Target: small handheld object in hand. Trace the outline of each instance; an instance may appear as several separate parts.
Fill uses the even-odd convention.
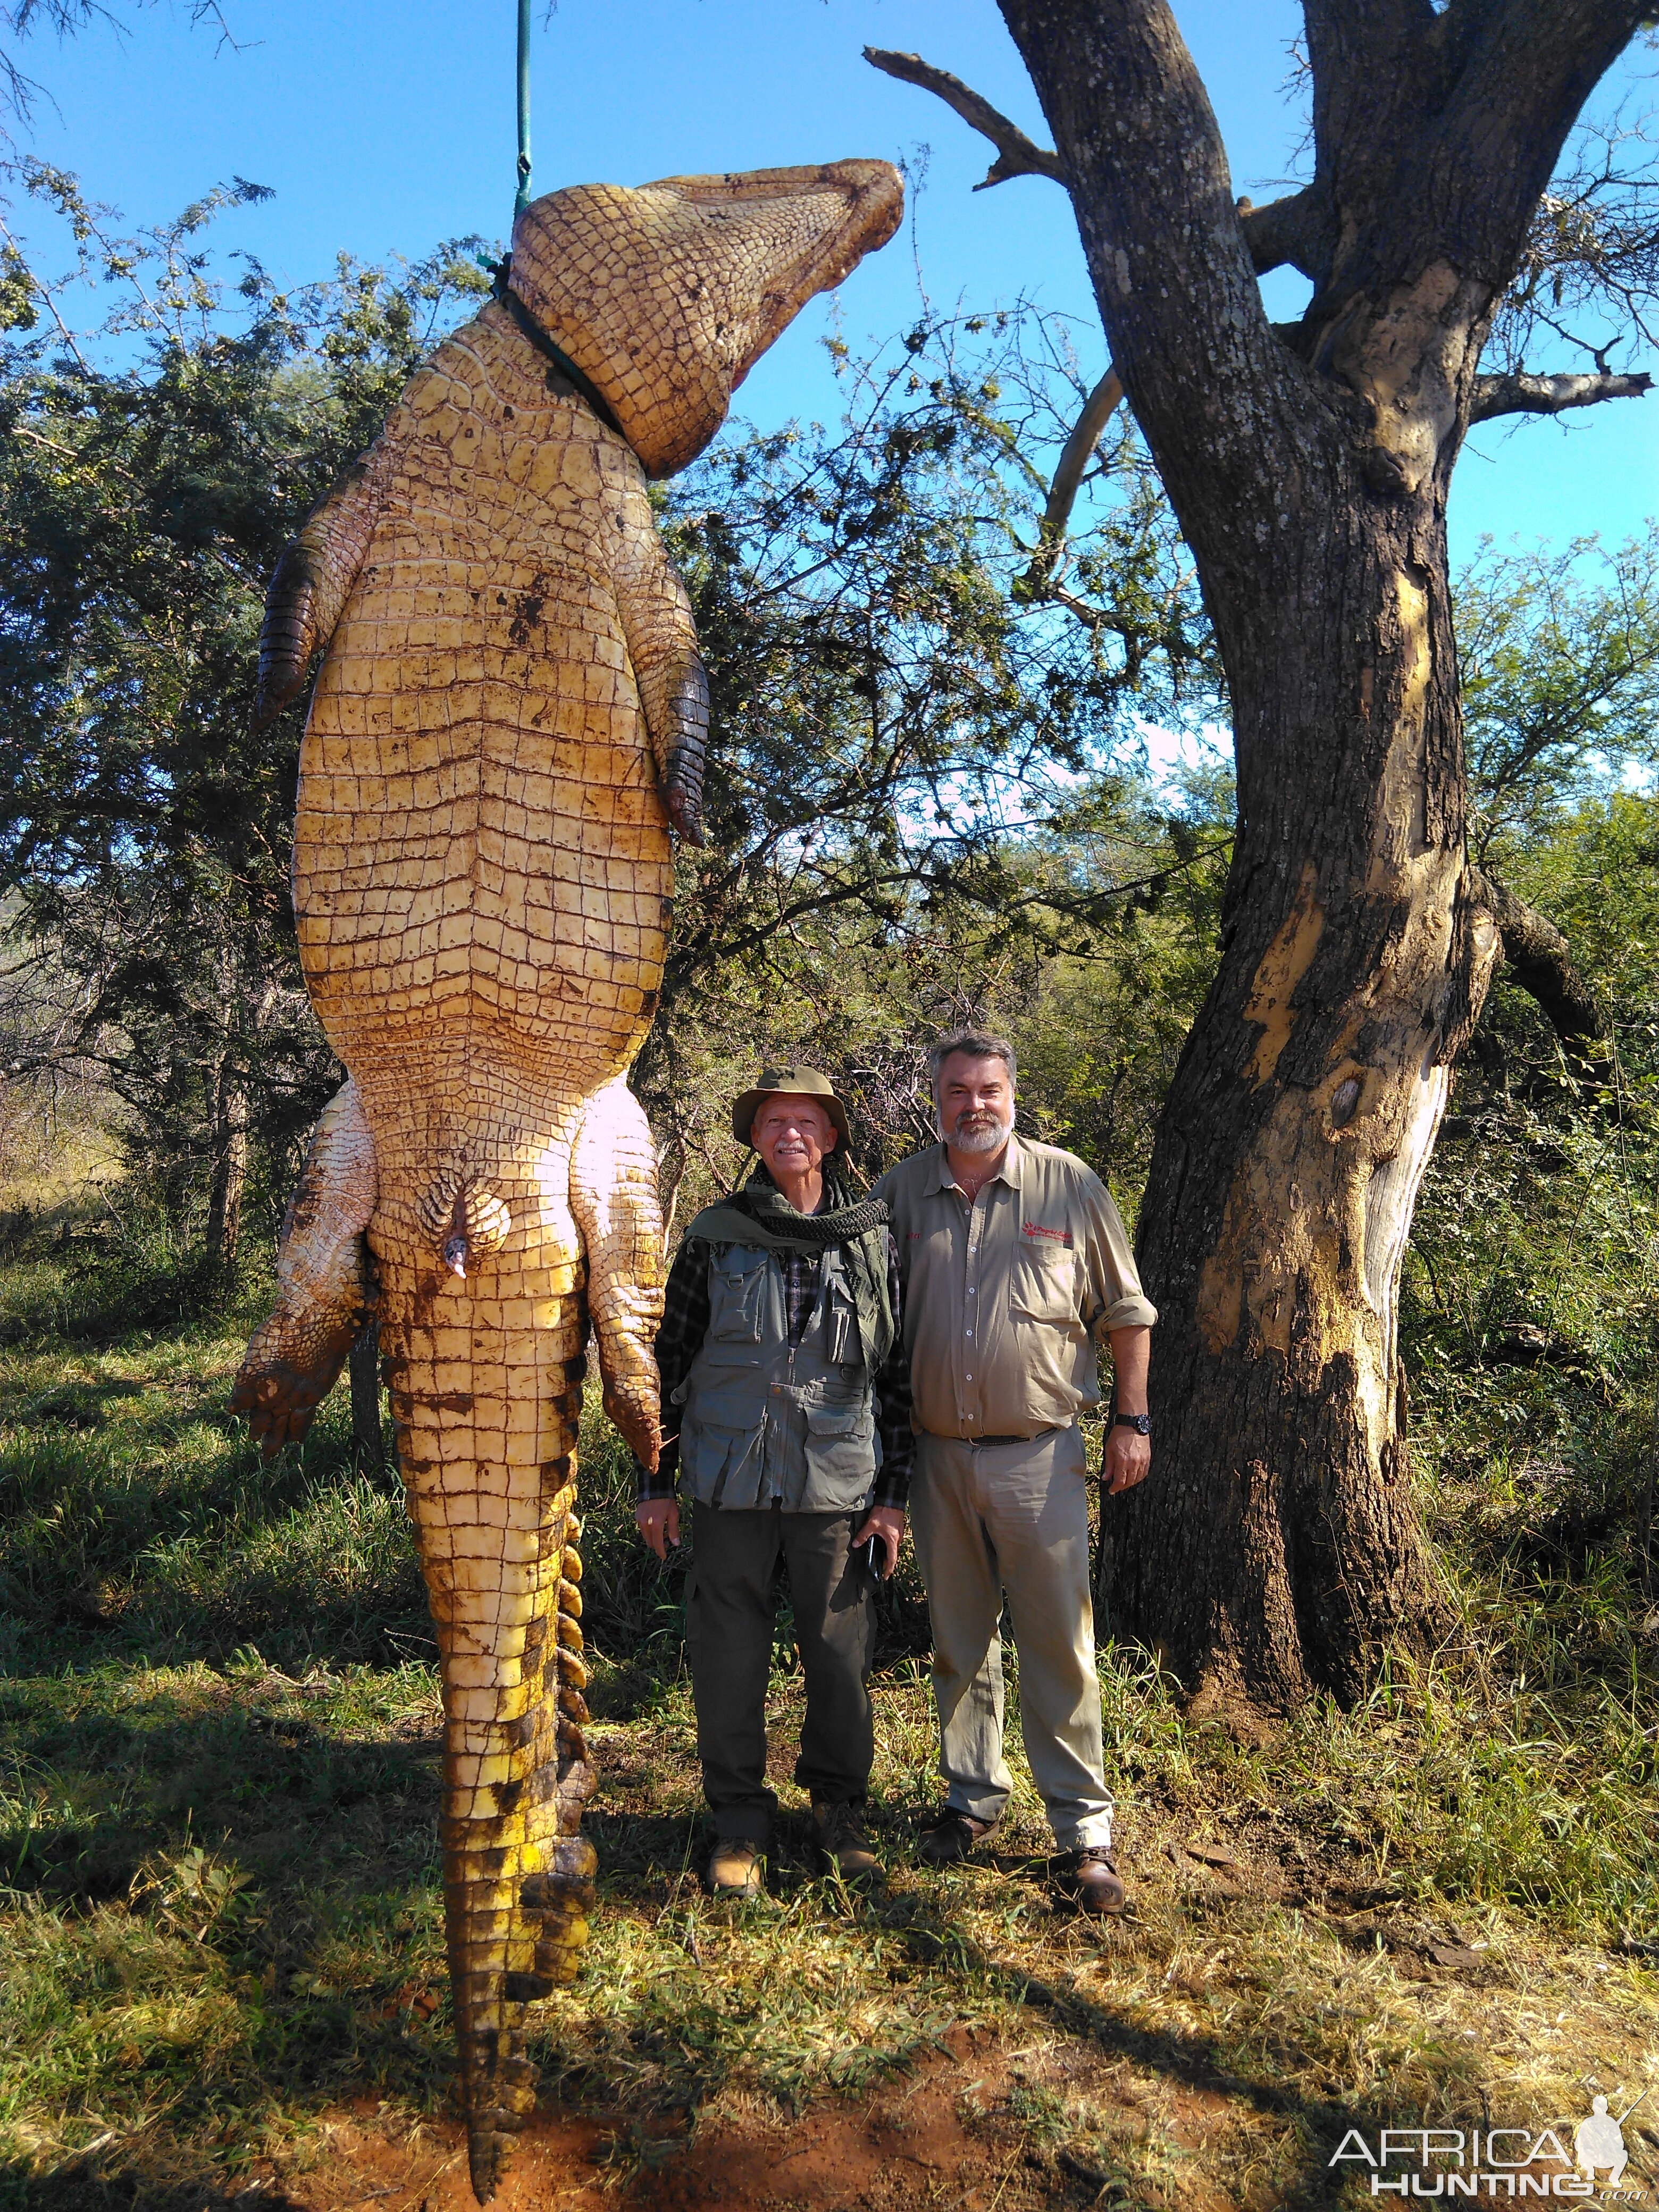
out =
[[[885,1547],[880,1534],[873,1534],[860,1547],[863,1559],[873,1578],[878,1581],[884,1579]]]

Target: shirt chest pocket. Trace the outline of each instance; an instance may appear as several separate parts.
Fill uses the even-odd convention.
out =
[[[711,1260],[709,1271],[710,1314],[708,1337],[712,1342],[757,1344],[761,1338],[767,1261],[766,1253],[752,1248],[721,1247]]]
[[[1008,1298],[1010,1313],[1018,1320],[1066,1328],[1081,1334],[1074,1253],[1067,1247],[1022,1238],[1012,1260]]]

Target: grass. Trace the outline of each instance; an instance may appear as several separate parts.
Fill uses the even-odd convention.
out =
[[[1053,1914],[1041,1873],[1046,1838],[1023,1765],[996,1863],[928,1876],[908,1856],[914,1814],[934,1797],[927,1670],[913,1583],[887,1601],[875,1818],[895,1871],[885,1895],[863,1899],[813,1875],[793,1788],[770,1895],[738,1912],[701,1894],[697,1784],[678,1635],[680,1569],[659,1571],[633,1540],[623,1458],[596,1418],[584,1462],[588,1566],[603,1905],[583,1981],[543,2008],[538,2051],[550,2095],[605,2118],[616,2185],[651,2173],[675,2127],[773,2129],[821,2096],[859,2096],[971,2030],[998,2060],[963,2096],[1018,2153],[1004,2203],[1269,2207],[1370,2201],[1328,2163],[1347,2127],[1575,2123],[1597,2087],[1626,2104],[1659,2077],[1659,1845],[1653,1696],[1659,1635],[1627,1510],[1641,1460],[1629,1397],[1587,1380],[1572,1404],[1573,1457],[1554,1438],[1562,1397],[1522,1374],[1472,1401],[1462,1368],[1455,1421],[1431,1410],[1423,1470],[1454,1593],[1456,1629],[1437,1654],[1395,1661],[1363,1710],[1315,1709],[1259,1747],[1188,1721],[1145,1655],[1108,1644],[1100,1662],[1133,1916],[1108,1930]],[[317,2169],[343,2104],[406,2119],[444,2112],[453,2081],[436,1835],[439,1709],[424,1602],[394,1486],[353,1472],[340,1392],[304,1449],[267,1469],[224,1419],[228,1379],[252,1309],[209,1304],[193,1322],[157,1326],[164,1296],[133,1262],[112,1275],[37,1250],[0,1279],[0,2204],[54,2212],[108,2203],[200,2212],[261,2174]],[[801,1698],[786,1632],[774,1704],[781,1771]],[[1635,2172],[1656,2161],[1632,2127]]]

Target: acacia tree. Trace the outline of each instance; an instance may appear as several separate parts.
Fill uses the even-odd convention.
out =
[[[1152,1391],[1160,1475],[1113,1510],[1117,1617],[1158,1646],[1203,1700],[1289,1707],[1320,1687],[1354,1694],[1380,1637],[1433,1617],[1437,1583],[1410,1498],[1396,1318],[1401,1255],[1456,1054],[1480,1006],[1507,927],[1468,855],[1463,734],[1448,583],[1445,512],[1449,477],[1471,420],[1640,394],[1645,376],[1528,374],[1513,349],[1603,264],[1634,298],[1647,291],[1655,252],[1638,193],[1613,174],[1545,197],[1584,102],[1650,13],[1636,0],[1304,0],[1315,174],[1304,189],[1261,210],[1235,200],[1215,116],[1165,0],[1000,0],[1055,138],[1042,150],[958,82],[908,56],[869,58],[940,93],[1000,147],[989,181],[1038,172],[1068,188],[1114,363],[1196,562],[1231,693],[1240,810],[1217,975],[1180,1063],[1153,1156],[1140,1229],[1143,1267],[1162,1312]],[[1288,263],[1313,283],[1299,323],[1270,322],[1258,277]],[[1510,358],[1480,373],[1499,312],[1508,315]]]

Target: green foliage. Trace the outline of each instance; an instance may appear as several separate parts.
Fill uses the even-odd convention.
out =
[[[897,1041],[961,995],[960,975],[1030,971],[1033,960],[1090,938],[1176,858],[1139,779],[1146,714],[1197,719],[1214,708],[1219,681],[1210,635],[1143,453],[1127,431],[1105,443],[1086,479],[1063,557],[1036,584],[1030,580],[1047,476],[1086,388],[1059,321],[1025,313],[922,322],[867,364],[840,363],[848,403],[839,427],[726,441],[667,494],[664,528],[690,586],[712,685],[708,850],[678,856],[675,926],[659,1017],[635,1078],[670,1152],[670,1177],[702,1174],[714,1131],[697,1109],[721,1038],[744,1037],[764,1052],[796,1043],[843,1071],[872,1109],[873,1164],[916,1132],[915,1070]]]
[[[1539,838],[1547,842],[1563,809],[1632,769],[1650,770],[1659,760],[1659,596],[1651,537],[1607,554],[1590,541],[1553,551],[1496,553],[1489,544],[1457,583],[1457,622],[1472,804],[1472,846],[1477,860],[1498,867]]]
[[[1128,2061],[1144,2098],[1190,2068],[1267,2132],[1250,2151],[1282,2178],[1320,2168],[1355,2113],[1385,2112],[1391,2124],[1557,2112],[1586,2065],[1620,2078],[1643,2047],[1654,1981],[1644,1954],[1607,1947],[1656,1940],[1649,1637],[1617,1558],[1578,1581],[1490,1570],[1480,1534],[1447,1531],[1462,1632],[1431,1666],[1393,1672],[1358,1713],[1319,1708],[1255,1748],[1185,1715],[1150,1657],[1109,1644],[1101,1654],[1108,1749],[1137,1918],[1107,1941],[1046,1907],[1042,1812],[1019,1755],[1000,1858],[941,1878],[914,1866],[910,1813],[932,1802],[935,1753],[927,1662],[890,1651],[878,1674],[874,1831],[893,1869],[886,1894],[863,1900],[813,1876],[789,1787],[771,1896],[741,1913],[703,1898],[692,1871],[702,1846],[692,1723],[674,1628],[679,1583],[638,1546],[623,1456],[592,1407],[580,1462],[600,1795],[586,1824],[600,1850],[602,1905],[583,1981],[538,2014],[537,2051],[552,2097],[611,2116],[621,2162],[661,2157],[677,2125],[857,2094],[973,2025],[1039,2064],[1007,2088],[1008,2161],[1072,2149],[1127,2174],[1148,2203],[1191,2201],[1157,2188],[1169,2147],[1114,2110]],[[225,1431],[223,1399],[240,1334],[193,1328],[0,1352],[0,2202],[73,2203],[106,2187],[179,2212],[327,2155],[323,2124],[370,2099],[387,2124],[441,2118],[453,2077],[437,1850],[440,1713],[421,1593],[400,1505],[349,1473],[342,1390],[307,1447],[267,1470]],[[1421,1980],[1443,1943],[1487,1962],[1469,1986]],[[800,1725],[799,1674],[780,1670],[772,1714],[781,1741]],[[1237,1897],[1185,1849],[1209,1840],[1235,1863]],[[1075,2094],[1054,2071],[1070,2052],[1085,2070]],[[1228,2136],[1217,2180],[1231,2186],[1241,2147]],[[974,2075],[1002,2064],[990,2039]]]

